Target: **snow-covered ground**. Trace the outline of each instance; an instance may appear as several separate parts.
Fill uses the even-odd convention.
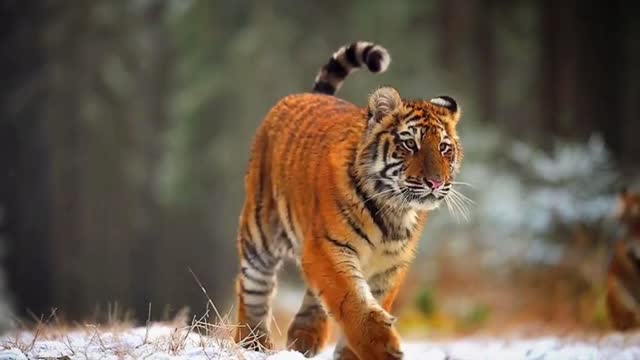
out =
[[[199,335],[189,328],[177,330],[166,325],[154,325],[147,328],[141,328],[106,331],[90,326],[87,330],[51,333],[40,332],[34,341],[33,333],[22,333],[4,336],[1,344],[5,350],[0,351],[0,360],[11,360],[42,359],[52,360],[87,359],[148,359],[152,360],[179,359],[191,360],[208,359],[285,360],[303,360],[302,354],[290,351],[284,351],[265,354],[241,350],[229,341]],[[515,359],[557,360],[584,359],[614,359],[627,360],[640,359],[640,334],[630,335],[613,334],[590,340],[571,340],[567,338],[560,339],[552,337],[522,340],[504,340],[473,338],[436,342],[411,342],[404,344],[405,359],[428,360]],[[315,359],[331,359],[331,347],[327,347],[326,351]]]

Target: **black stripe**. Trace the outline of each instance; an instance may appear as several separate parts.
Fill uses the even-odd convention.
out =
[[[283,227],[282,232],[282,236],[287,244],[286,245],[288,249],[292,250],[294,249],[294,245],[293,241],[289,236],[286,230]]]
[[[266,303],[254,304],[249,303],[245,303],[244,305],[249,308],[258,309],[265,309],[267,308],[267,304]]]
[[[286,209],[285,214],[285,218],[283,222],[281,218],[281,220],[283,223],[284,236],[290,249],[294,249],[294,244],[292,239],[288,236],[287,227],[290,231],[290,232],[295,234],[295,230],[293,226],[293,222],[291,216],[291,211],[289,202],[285,200]]]
[[[381,278],[385,278],[392,275],[393,274],[398,271],[401,267],[401,265],[395,265],[383,271],[370,276],[369,281],[378,280]]]
[[[272,259],[276,258],[270,249],[269,245],[268,244],[268,240],[265,236],[265,234],[260,223],[259,222],[259,213],[260,209],[256,209],[256,226],[260,235],[261,241],[262,243],[262,247],[266,252],[270,259]]]
[[[352,170],[350,170],[349,173],[350,180],[354,188],[356,193],[360,199],[363,203],[369,214],[372,219],[381,232],[385,237],[388,235],[389,231],[384,221],[380,215],[378,206],[375,203],[375,201],[367,201],[367,197],[364,192],[354,174]]]
[[[408,243],[407,242],[403,242],[405,243],[402,243],[401,248],[396,250],[389,250],[387,249],[383,250],[383,254],[389,256],[396,256],[401,253],[405,251]]]
[[[253,290],[247,289],[243,286],[242,285],[241,289],[243,293],[249,295],[262,296],[266,296],[270,294],[271,292],[271,290]]]
[[[251,256],[247,251],[244,251],[243,254],[244,258],[248,263],[251,267],[254,270],[260,273],[266,277],[270,277],[273,276],[273,273],[268,271],[263,267],[257,264],[255,259],[257,258]]]
[[[375,163],[377,161],[378,155],[378,145],[380,145],[376,142],[374,142],[369,145],[368,150],[371,155],[371,159],[372,163]]]
[[[345,78],[348,74],[348,70],[344,68],[344,66],[338,61],[334,58],[332,57],[329,61],[326,66],[326,71],[329,73],[341,78]]]
[[[383,147],[383,157],[382,161],[386,163],[386,162],[388,158],[388,154],[390,146],[390,141],[388,140],[386,140]]]
[[[268,144],[266,140],[263,140],[263,146],[261,150],[261,154],[262,156],[260,164],[260,168],[259,181],[258,191],[256,195],[256,205],[254,214],[254,218],[259,234],[262,247],[267,253],[271,259],[275,258],[269,247],[268,240],[265,235],[261,222],[260,214],[262,210],[263,205],[263,201],[264,183],[268,175],[266,169],[267,162],[265,158],[267,155]]]
[[[374,46],[375,45],[369,45],[364,48],[362,56],[364,61],[364,62],[368,64],[368,59],[367,59],[370,52]]]
[[[357,256],[358,256],[358,253],[356,249],[347,243],[342,243],[339,241],[330,237],[331,236],[326,235],[325,238],[329,241],[335,245],[349,250],[352,252]]]
[[[372,162],[376,161],[378,157],[378,150],[381,136],[387,133],[386,131],[381,131],[381,132],[377,134],[374,140],[371,144],[369,150],[372,154]]]
[[[357,47],[357,43],[353,43],[347,48],[345,52],[346,59],[352,67],[360,67],[360,63],[357,58],[357,54],[356,51]]]
[[[257,278],[249,273],[247,267],[242,267],[241,270],[243,276],[253,282],[267,287],[272,286],[266,280]]]
[[[291,214],[291,209],[290,204],[289,202],[285,200],[286,207],[286,211],[285,215],[286,219],[286,224],[293,234],[294,233],[295,233],[294,225],[293,224],[293,220]]]
[[[387,177],[387,172],[392,169],[396,167],[401,167],[403,164],[404,163],[400,161],[400,162],[391,163],[386,165],[380,173],[383,178],[389,179],[388,175]]]
[[[262,317],[266,315],[267,315],[268,311],[266,304],[249,304],[245,303],[244,305],[246,309],[250,314],[251,316],[256,317]]]
[[[243,254],[245,258],[252,266],[256,270],[260,272],[265,275],[273,275],[273,271],[271,269],[273,268],[273,264],[269,264],[261,257],[257,251],[256,247],[251,243],[249,239],[243,238]],[[258,264],[256,264],[256,260]]]
[[[370,71],[374,73],[376,73],[380,71],[381,70],[382,58],[383,57],[381,52],[379,51],[374,51],[369,54],[369,56],[365,58],[367,62],[367,66]]]
[[[330,83],[325,81],[319,81],[315,83],[313,88],[313,92],[322,93],[330,95],[332,95],[336,92],[336,88]]]
[[[401,168],[403,163],[401,162],[396,162],[388,165],[384,167],[384,169],[380,172],[380,176],[384,179],[391,180],[391,176],[396,176],[398,175],[393,175],[393,173],[398,172],[400,168]],[[388,172],[392,173],[390,177],[388,173]]]
[[[377,180],[374,185],[375,191],[379,193],[386,190],[391,189],[391,187],[380,180]]]
[[[358,222],[354,219],[353,214],[349,205],[342,202],[337,198],[335,199],[336,205],[340,211],[347,221],[348,225],[351,227],[352,231],[358,235],[358,236],[364,240],[373,248],[375,248],[374,244],[371,241]]]
[[[414,180],[413,178],[408,178],[408,176],[405,180],[406,185],[411,188],[422,189],[424,186],[422,182],[418,180]]]
[[[347,216],[347,221],[352,230],[360,237],[366,241],[369,245],[370,247],[375,248],[374,244],[373,244],[365,233],[359,225],[355,223],[351,216]]]
[[[411,113],[411,114],[403,119],[403,122],[407,125],[409,125],[413,123],[414,122],[421,120],[423,118],[421,118],[415,113]]]

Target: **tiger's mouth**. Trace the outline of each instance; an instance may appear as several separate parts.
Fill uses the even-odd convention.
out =
[[[470,213],[469,207],[475,202],[452,186],[456,183],[452,180],[435,189],[431,189],[425,186],[403,187],[401,191],[400,199],[403,203],[418,209],[430,211],[439,208],[443,203],[458,222],[461,219],[469,221]],[[462,182],[458,182],[457,184],[472,186],[470,184]]]
[[[441,202],[445,199],[446,193],[437,195],[429,190],[412,190],[410,189],[404,192],[404,196],[405,200],[414,207],[426,210],[431,210],[436,208],[440,206]]]
[[[408,200],[411,201],[425,202],[430,201],[432,201],[430,202],[442,200],[444,196],[438,197],[434,194],[432,192],[428,193],[421,193],[410,191],[407,195]]]

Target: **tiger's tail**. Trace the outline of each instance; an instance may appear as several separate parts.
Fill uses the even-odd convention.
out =
[[[359,41],[342,47],[336,51],[325,65],[320,70],[315,80],[312,92],[334,95],[341,86],[345,79],[350,73],[359,69],[365,65],[371,73],[383,73],[388,67],[391,60],[389,52],[381,46],[370,42]]]

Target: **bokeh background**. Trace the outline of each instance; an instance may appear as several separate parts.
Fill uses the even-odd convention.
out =
[[[454,95],[465,111],[459,127],[467,155],[460,180],[473,185],[458,189],[475,201],[468,220],[458,219],[443,209],[432,214],[418,256],[398,303],[402,331],[422,335],[532,328],[608,329],[603,303],[604,277],[611,244],[621,229],[613,217],[618,188],[637,185],[640,156],[638,104],[640,97],[640,16],[622,2],[527,0],[300,1],[116,0],[73,1],[3,0],[0,4],[0,242],[4,277],[0,283],[0,322],[4,328],[18,320],[49,314],[53,308],[68,321],[103,320],[115,313],[139,322],[151,319],[171,318],[183,306],[198,314],[207,302],[189,269],[193,270],[221,311],[233,307],[233,279],[237,270],[235,233],[243,197],[243,179],[253,133],[270,107],[286,94],[309,91],[317,71],[338,47],[356,40],[373,40],[389,49],[393,59],[389,72],[376,76],[362,72],[351,76],[338,96],[363,106],[373,88],[389,83],[410,99]],[[279,292],[276,315],[281,328],[300,301],[300,280],[294,267],[287,267]]]

